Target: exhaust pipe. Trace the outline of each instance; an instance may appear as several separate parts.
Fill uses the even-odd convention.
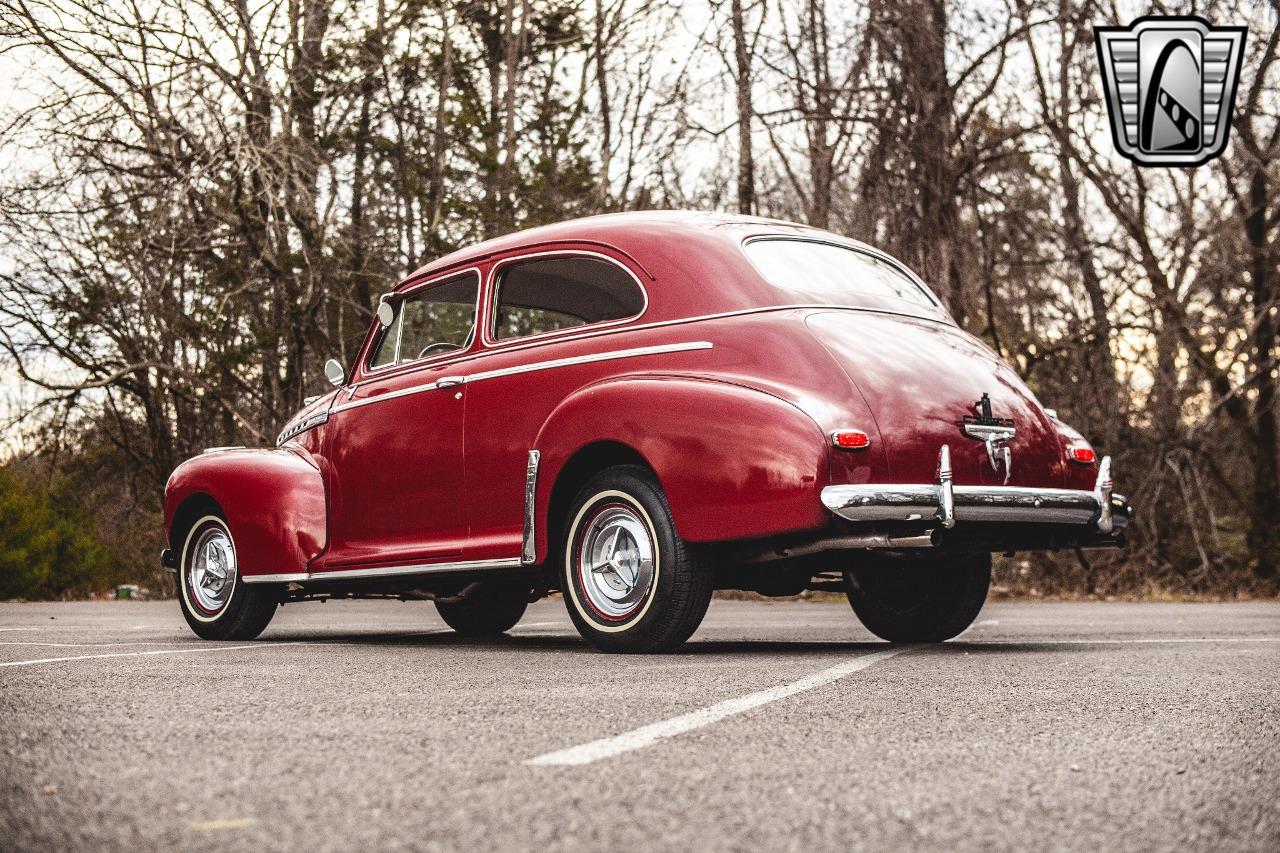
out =
[[[765,562],[773,560],[804,556],[821,552],[845,550],[887,550],[932,548],[937,546],[942,538],[938,529],[931,529],[919,534],[899,535],[888,533],[868,533],[824,539],[799,545],[776,548],[758,556],[748,562]]]

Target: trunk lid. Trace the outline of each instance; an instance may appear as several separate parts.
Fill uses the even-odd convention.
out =
[[[957,484],[1062,487],[1065,482],[1065,463],[1058,435],[1037,400],[1016,374],[980,341],[950,324],[901,315],[854,310],[822,311],[806,316],[806,325],[846,373],[871,409],[889,464],[888,483],[934,483],[939,449],[944,443],[950,446],[954,479]],[[1007,476],[1002,458],[997,469],[990,462],[985,442],[965,434],[966,417],[972,420],[981,415],[980,401],[986,394],[990,401],[992,418],[1011,421],[1017,434],[1006,443],[1012,463]]]

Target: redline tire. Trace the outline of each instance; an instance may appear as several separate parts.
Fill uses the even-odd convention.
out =
[[[713,587],[712,573],[698,561],[676,531],[665,496],[652,474],[640,466],[617,466],[595,475],[579,492],[567,514],[560,557],[561,580],[566,606],[577,629],[587,641],[602,651],[630,653],[668,652],[680,647],[696,630],[706,613]]]
[[[985,554],[870,564],[846,572],[847,594],[852,609],[866,628],[883,639],[897,643],[937,643],[953,638],[968,628],[981,611],[990,585],[991,573],[991,556]]]
[[[192,631],[206,640],[250,640],[260,635],[274,615],[278,602],[275,591],[268,586],[246,584],[240,574],[232,534],[224,518],[217,512],[200,517],[186,532],[182,540],[177,583],[181,610]]]

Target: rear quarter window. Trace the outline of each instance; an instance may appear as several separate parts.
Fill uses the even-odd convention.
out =
[[[587,325],[624,320],[636,317],[645,309],[645,294],[632,275],[614,263],[600,258],[581,256],[568,256],[531,259],[504,264],[499,270],[495,300],[493,340],[503,341]]]

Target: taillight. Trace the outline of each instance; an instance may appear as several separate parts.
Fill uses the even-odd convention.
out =
[[[1067,456],[1072,461],[1081,464],[1091,464],[1095,462],[1097,457],[1095,451],[1087,444],[1079,442],[1070,445],[1067,449]]]
[[[835,431],[831,434],[833,443],[836,448],[851,450],[863,449],[869,447],[870,441],[868,434],[863,431],[854,429],[844,429]]]

